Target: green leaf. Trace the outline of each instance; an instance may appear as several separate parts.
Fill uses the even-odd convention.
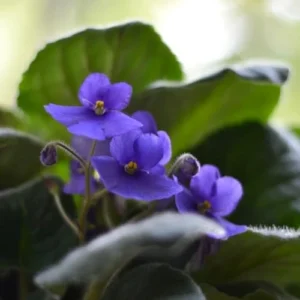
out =
[[[212,300],[238,300],[242,298],[240,298],[234,297],[220,291],[216,288],[208,284],[202,283],[200,285],[203,292],[207,299]]]
[[[21,129],[23,125],[22,115],[19,111],[11,110],[6,110],[2,108],[0,111],[0,126],[3,127],[11,127],[17,129]]]
[[[177,269],[174,269],[167,265],[154,263],[140,266],[129,271],[113,281],[104,294],[103,300],[116,300],[120,299],[125,300],[139,300],[141,299],[150,300],[205,300],[206,299],[200,289],[187,274]]]
[[[77,240],[74,234],[64,222],[55,205],[54,200],[48,189],[50,185],[61,187],[62,183],[58,180],[52,177],[48,177],[29,182],[17,188],[0,192],[0,217],[1,221],[0,234],[4,242],[1,246],[0,255],[0,269],[4,268],[21,267],[29,272],[35,273],[41,269],[49,266],[59,259],[68,251],[77,245]],[[73,218],[75,210],[71,196],[61,194],[61,201],[67,213]]]
[[[290,298],[279,298],[275,296],[270,295],[269,293],[263,290],[258,290],[246,296],[241,298],[233,297],[219,291],[214,287],[210,285],[204,284],[201,287],[207,299],[212,300],[280,300],[278,299],[287,300]]]
[[[155,259],[162,256],[167,257],[172,257],[179,256],[191,243],[207,233],[213,234],[220,237],[224,236],[224,229],[208,218],[192,214],[181,215],[177,213],[170,213],[161,213],[139,222],[125,225],[119,227],[105,235],[100,236],[85,246],[74,250],[56,265],[45,271],[37,275],[35,282],[40,286],[49,288],[57,285],[74,283],[79,282],[87,282],[96,278],[100,281],[105,281],[118,269],[120,269],[131,260],[138,255],[144,254]]]
[[[251,227],[248,232],[233,237],[222,244],[219,252],[215,255],[208,257],[203,269],[195,276],[198,282],[206,282],[210,284],[217,285],[233,282],[252,280],[259,281],[267,281],[281,288],[283,288],[292,282],[294,282],[300,278],[300,231],[290,229],[273,227],[271,228],[257,228]]]
[[[192,152],[200,161],[203,164],[207,163],[216,165],[220,168],[222,175],[230,175],[239,179],[242,183],[244,187],[244,195],[236,210],[233,214],[230,219],[235,222],[241,224],[260,225],[258,224],[279,225],[286,225],[298,227],[300,224],[300,202],[299,198],[300,192],[299,178],[300,170],[300,144],[297,138],[292,134],[280,128],[275,129],[270,126],[266,126],[255,123],[248,123],[236,127],[226,128],[207,138],[199,147],[195,148]]]
[[[135,96],[129,108],[131,112],[140,109],[149,110],[155,117],[158,123],[159,128],[166,130],[170,135],[172,140],[173,150],[177,155],[180,151],[186,151],[187,147],[191,147],[214,131],[228,125],[240,123],[246,120],[254,120],[265,122],[268,118],[277,104],[280,96],[280,85],[286,81],[289,69],[275,66],[252,66],[248,67],[231,69],[225,69],[206,78],[201,79],[186,85],[162,86],[147,90],[143,93]]]
[[[101,72],[106,74],[110,77],[112,82],[126,81],[132,85],[135,93],[140,92],[151,83],[157,80],[181,80],[183,76],[180,65],[174,55],[162,41],[151,25],[138,22],[131,22],[116,26],[98,29],[88,29],[52,42],[39,52],[23,76],[19,89],[18,106],[29,116],[28,125],[31,131],[38,133],[47,138],[60,138],[66,136],[67,131],[50,117],[44,110],[43,105],[50,103],[66,105],[78,105],[77,92],[84,78],[91,72]]]
[[[57,298],[53,296],[50,293],[49,295],[46,291],[40,290],[38,290],[34,292],[29,294],[28,299],[26,300],[57,300]]]
[[[297,282],[293,282],[286,286],[285,289],[288,292],[292,295],[298,298],[300,298],[300,283],[299,281]]]
[[[32,136],[9,128],[0,128],[0,190],[17,186],[27,181],[37,175],[41,171],[42,167],[39,158],[40,152],[43,146],[43,145],[39,140]]]
[[[293,296],[287,294],[284,290],[269,282],[263,281],[256,281],[252,280],[250,281],[245,281],[230,283],[223,284],[221,285],[217,285],[217,289],[222,292],[228,295],[244,299],[248,299],[248,297],[251,299],[255,299],[253,295],[260,294],[264,294],[261,292],[264,292],[275,299],[294,300]]]
[[[292,299],[290,298],[279,298],[275,296],[270,295],[269,293],[263,290],[259,290],[255,292],[250,294],[243,298],[245,300],[276,300],[280,299],[285,300]]]
[[[232,284],[226,284],[220,287],[220,286],[215,287],[211,285],[203,283],[200,283],[201,288],[207,299],[212,300],[249,300],[294,300],[296,299],[287,294],[283,291],[269,283],[265,282],[248,281],[244,282],[240,282]]]

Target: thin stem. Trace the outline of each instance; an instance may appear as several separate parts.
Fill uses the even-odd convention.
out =
[[[94,203],[101,197],[105,195],[108,191],[109,190],[103,189],[98,191],[97,191],[93,194],[91,199],[92,203]]]
[[[83,240],[83,236],[79,229],[78,228],[75,223],[74,224],[65,211],[61,203],[59,195],[53,191],[50,191],[52,194],[53,195],[56,206],[61,216],[66,223],[71,229],[78,237],[80,241]]]
[[[80,223],[81,232],[84,238],[85,234],[87,225],[86,219],[91,203],[90,181],[91,177],[91,165],[90,161],[95,151],[96,146],[98,141],[94,140],[92,144],[88,159],[84,169],[85,169],[85,197],[81,214],[80,213],[79,225]]]
[[[26,274],[23,268],[22,267],[19,271],[19,299],[22,300],[27,300],[28,292],[28,284],[26,276]]]
[[[58,147],[64,151],[67,155],[71,156],[73,159],[78,161],[83,169],[86,169],[87,162],[71,147],[60,141],[52,141],[47,144],[46,145],[45,147],[52,145],[56,147]]]
[[[102,214],[103,220],[105,224],[110,229],[114,228],[115,226],[115,225],[111,217],[109,203],[111,199],[106,198],[108,197],[104,197],[102,201]]]

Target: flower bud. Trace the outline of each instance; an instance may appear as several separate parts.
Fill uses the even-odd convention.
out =
[[[48,166],[55,164],[57,161],[57,153],[56,146],[51,144],[49,144],[45,147],[43,148],[40,154],[40,160],[43,165]]]
[[[175,175],[178,179],[179,183],[183,184],[181,185],[189,186],[190,181],[192,177],[193,176],[197,174],[200,168],[200,164],[196,158],[191,154],[187,153],[185,153],[178,157],[174,164],[172,168],[172,175]]]

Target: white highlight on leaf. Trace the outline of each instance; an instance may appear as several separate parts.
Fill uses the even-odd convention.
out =
[[[300,228],[298,229],[288,228],[290,227],[285,226],[279,227],[274,225],[272,226],[264,226],[262,225],[258,227],[253,227],[249,226],[248,231],[252,231],[252,232],[267,236],[272,236],[277,237],[283,239],[290,239],[299,238],[300,236]]]
[[[216,237],[223,238],[226,234],[224,229],[212,220],[196,214],[181,214],[168,212],[157,214],[147,219],[136,223],[126,224],[110,232],[95,239],[87,245],[77,248],[70,253],[57,264],[45,271],[37,275],[35,279],[36,284],[47,287],[52,286],[75,282],[87,282],[94,279],[105,280],[113,274],[115,270],[119,268],[136,256],[145,253],[155,254],[159,253],[173,257],[179,255],[195,240],[206,234],[212,234]]]

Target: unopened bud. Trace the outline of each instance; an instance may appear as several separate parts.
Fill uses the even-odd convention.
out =
[[[48,166],[55,164],[57,161],[57,153],[56,146],[51,144],[47,144],[42,150],[40,154],[40,160],[43,165]]]
[[[179,182],[183,185],[188,186],[192,177],[197,174],[200,168],[200,164],[198,161],[192,154],[186,153],[178,157],[174,164],[172,168],[172,175],[174,175],[177,177]]]

